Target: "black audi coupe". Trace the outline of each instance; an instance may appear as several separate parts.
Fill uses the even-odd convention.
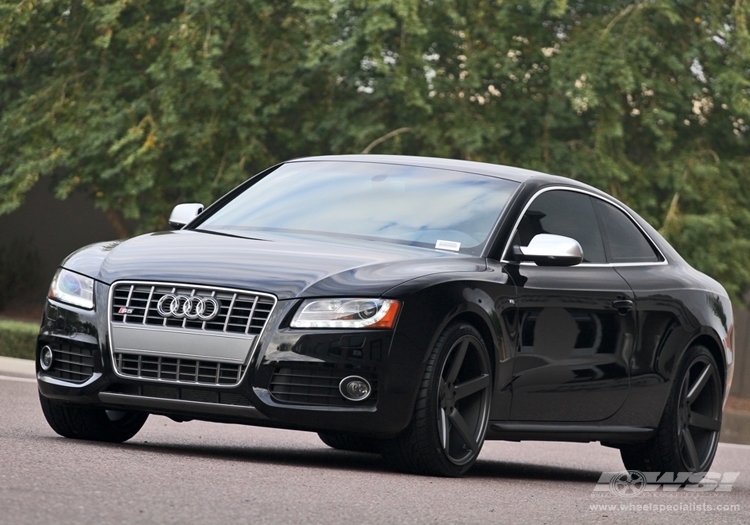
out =
[[[689,266],[648,223],[611,196],[574,180],[521,169],[474,162],[418,157],[354,155],[305,158],[282,163],[253,177],[211,205],[181,204],[170,215],[172,230],[86,246],[64,260],[51,285],[35,353],[41,406],[51,429],[68,438],[121,442],[135,436],[151,413],[182,421],[194,419],[312,431],[332,448],[379,453],[397,470],[456,477],[472,467],[486,439],[598,442],[619,449],[628,470],[705,473],[717,449],[723,407],[733,373],[733,315],[729,298],[720,284]]]

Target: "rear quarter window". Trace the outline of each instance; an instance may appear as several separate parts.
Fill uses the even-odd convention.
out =
[[[598,199],[594,197],[593,202],[600,219],[605,241],[605,246],[608,261],[612,263],[638,263],[659,262],[661,259],[650,242],[632,220],[624,212],[612,205]]]

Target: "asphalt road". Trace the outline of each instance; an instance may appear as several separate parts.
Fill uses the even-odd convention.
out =
[[[324,524],[417,523],[750,523],[750,446],[721,444],[712,472],[740,472],[730,491],[678,492],[645,492],[629,497],[614,495],[605,483],[595,490],[602,473],[623,470],[618,451],[593,444],[487,442],[475,468],[463,479],[426,478],[389,472],[378,456],[334,451],[321,443],[315,434],[198,422],[178,423],[153,415],[140,433],[127,444],[113,445],[61,439],[47,426],[38,404],[36,387],[32,380],[4,373],[0,378],[0,524],[217,523],[229,524],[302,523]]]

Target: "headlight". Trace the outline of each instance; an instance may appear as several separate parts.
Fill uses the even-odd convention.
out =
[[[317,299],[305,301],[293,318],[291,326],[297,328],[392,328],[395,323],[396,315],[399,309],[400,304],[397,300],[383,299]]]
[[[52,282],[49,293],[49,297],[60,301],[84,308],[89,309],[94,308],[93,293],[94,281],[90,278],[72,272],[60,267],[56,273]]]

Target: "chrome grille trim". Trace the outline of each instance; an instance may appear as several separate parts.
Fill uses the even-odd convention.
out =
[[[276,298],[272,295],[255,292],[232,290],[206,286],[188,285],[177,285],[169,283],[127,282],[118,282],[112,286],[110,294],[110,321],[127,325],[136,324],[150,326],[160,326],[210,332],[225,332],[235,334],[258,335],[262,332],[267,320],[276,304]],[[213,297],[219,301],[220,305],[219,315],[214,319],[208,321],[163,317],[157,312],[156,303],[164,294],[175,294],[189,296]],[[125,313],[119,313],[120,309],[126,309]]]
[[[138,281],[117,281],[110,286],[108,302],[109,337],[110,354],[116,375],[125,378],[176,384],[196,384],[223,387],[234,387],[241,383],[256,352],[259,342],[277,303],[277,298],[271,294],[212,286],[177,283]],[[127,327],[159,331],[180,333],[188,337],[193,334],[216,339],[217,345],[228,337],[246,339],[249,345],[247,355],[241,364],[235,359],[228,360],[218,356],[213,360],[206,356],[190,358],[177,355],[170,351],[158,352],[129,351],[125,348],[116,349],[113,343],[113,327]],[[220,303],[220,314],[215,318],[207,321],[162,317],[156,309],[159,298],[166,293],[215,297]],[[194,371],[192,377],[165,368],[165,363],[176,367],[181,371],[189,366]],[[127,358],[133,367],[123,369],[123,358]],[[131,313],[119,313],[120,308],[133,309]],[[212,375],[211,379],[205,374],[210,368]],[[144,370],[144,363],[150,368]]]

